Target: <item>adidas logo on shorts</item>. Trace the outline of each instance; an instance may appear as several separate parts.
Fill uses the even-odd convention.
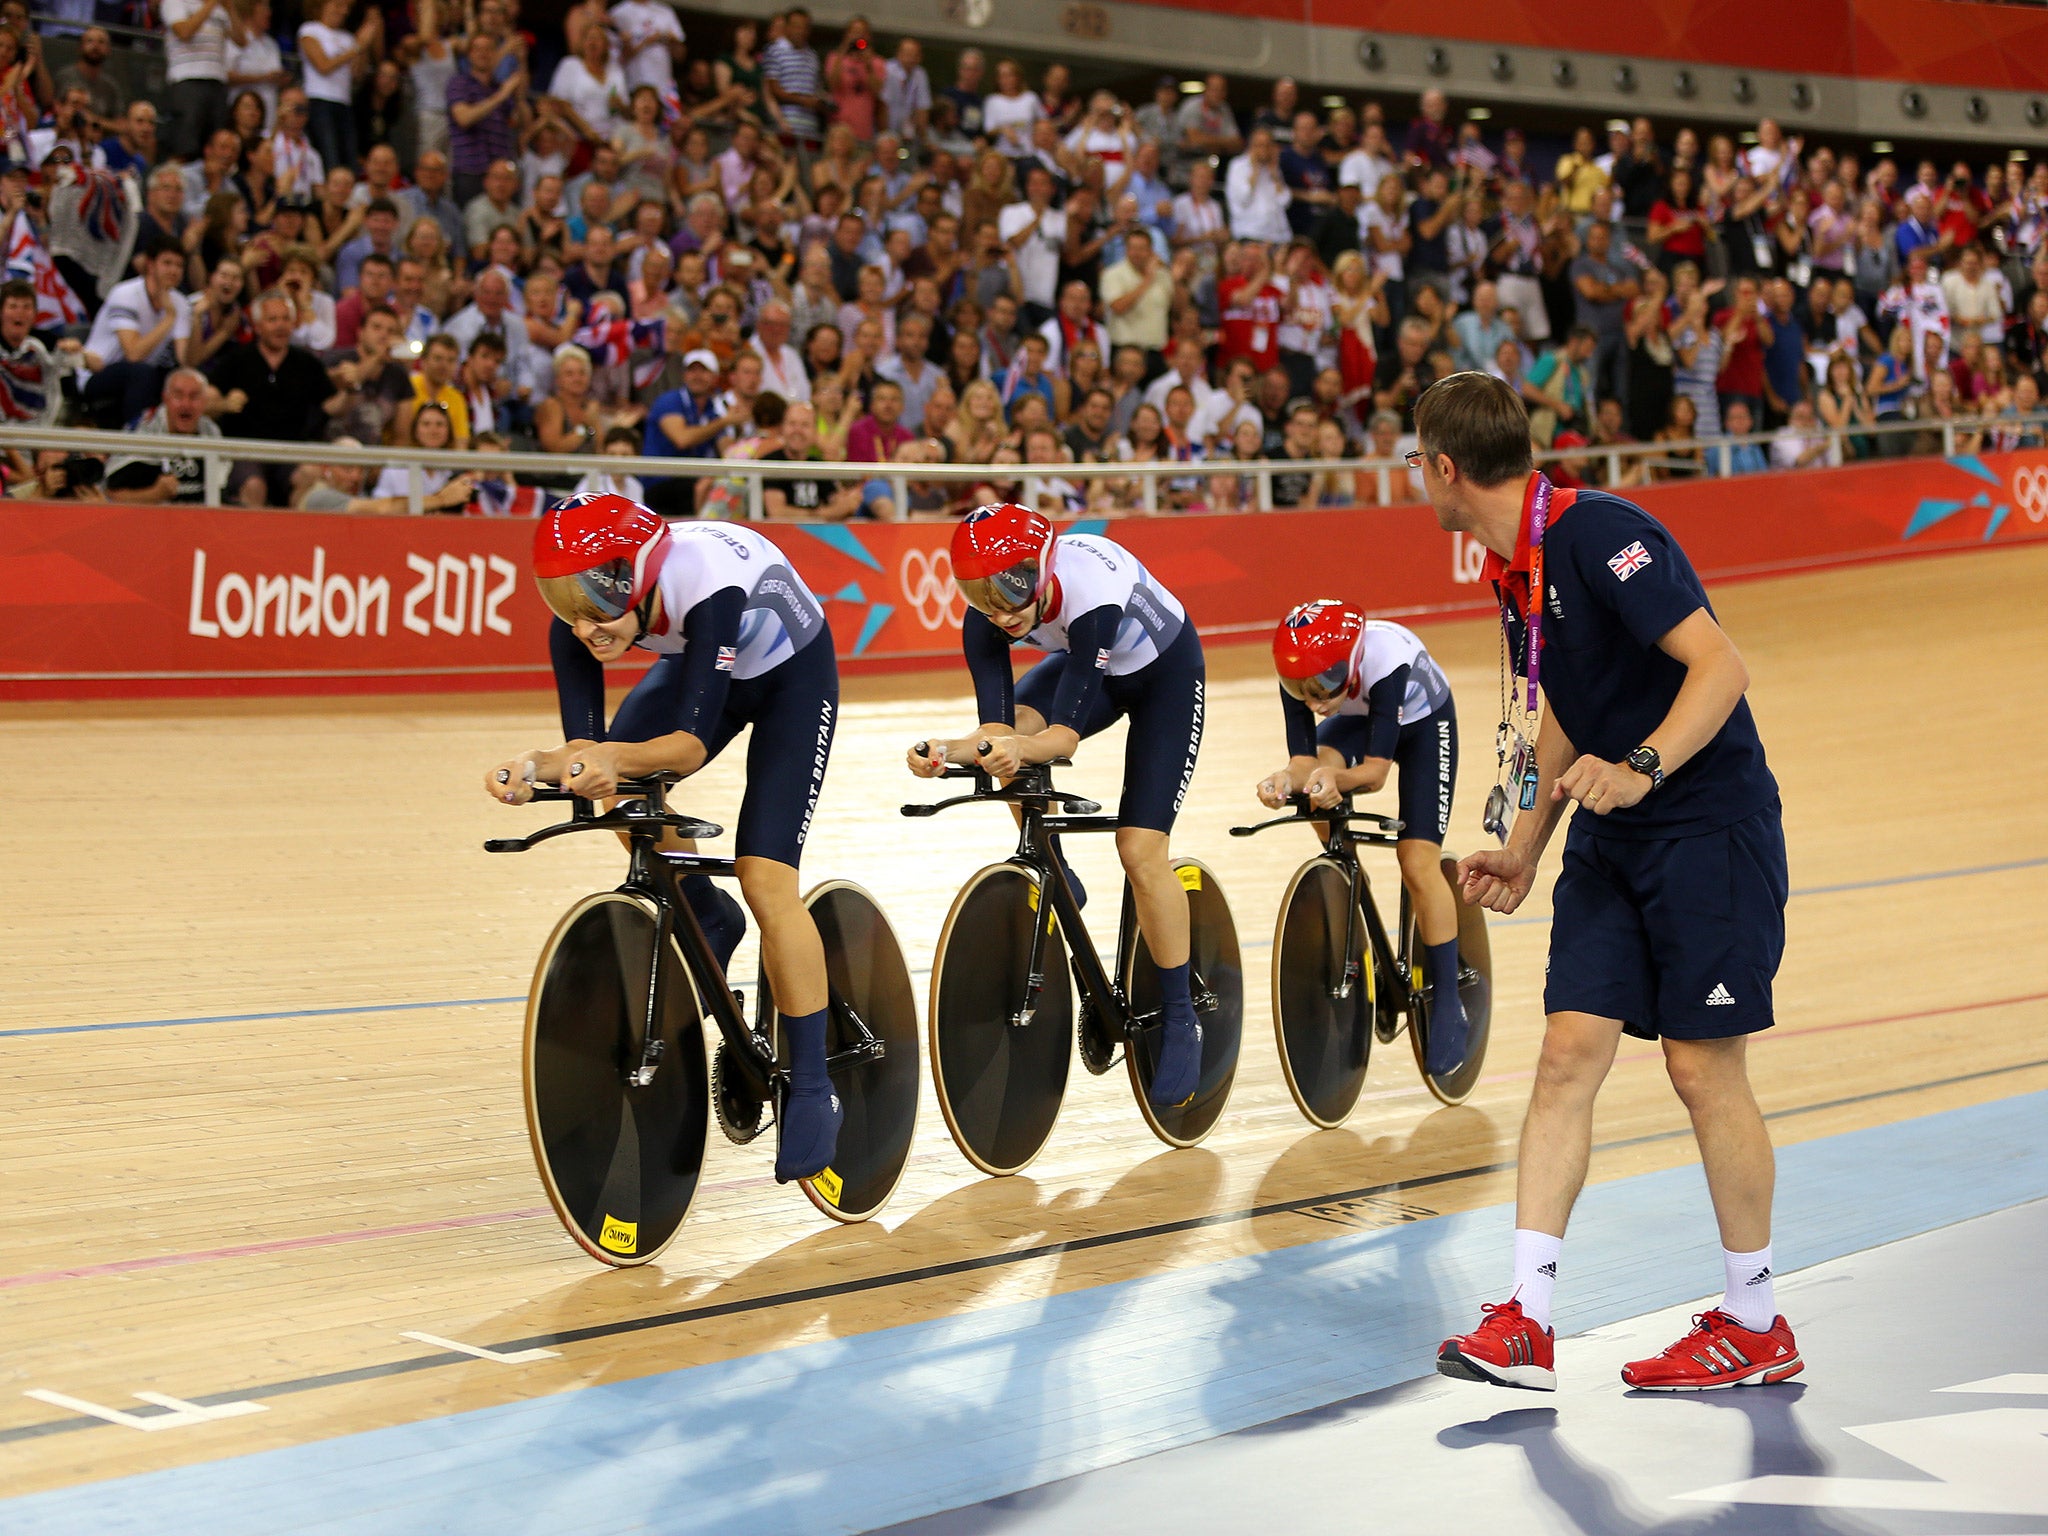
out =
[[[1735,1005],[1735,1000],[1723,983],[1717,982],[1705,1000],[1705,1006],[1731,1006]]]

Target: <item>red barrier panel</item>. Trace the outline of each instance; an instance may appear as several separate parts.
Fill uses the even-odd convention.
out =
[[[531,523],[0,502],[0,698],[430,691],[543,686],[547,681],[544,609],[525,574]],[[1909,461],[1789,475],[1652,487],[1637,497],[1674,531],[1709,581],[2048,536],[2048,452]],[[1443,535],[1427,508],[1122,519],[1071,525],[1122,541],[1184,601],[1205,636],[1259,635],[1291,604],[1321,592],[1354,596],[1379,613],[1422,619],[1487,611],[1492,597],[1478,582],[1484,552],[1467,539]],[[766,528],[826,604],[842,659],[851,670],[923,666],[957,656],[961,601],[951,587],[946,524]]]
[[[1691,0],[1645,6],[1638,0],[1584,0],[1566,7],[1523,0],[1462,10],[1430,0],[1145,0],[1170,8],[1368,33],[1393,33],[1438,40],[1527,47],[1874,80],[2036,91],[2048,85],[2048,16],[2036,5],[1939,0],[1782,0],[1770,10],[1770,26],[1757,26],[1757,9],[1743,0]]]

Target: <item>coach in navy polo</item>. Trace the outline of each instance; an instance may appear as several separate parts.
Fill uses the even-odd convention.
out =
[[[1540,857],[1563,813],[1577,802],[1554,895],[1543,1048],[1520,1143],[1513,1295],[1473,1332],[1444,1343],[1438,1365],[1446,1375],[1528,1387],[1554,1387],[1550,1300],[1566,1224],[1588,1168],[1594,1102],[1623,1032],[1662,1041],[1668,1073],[1692,1120],[1723,1243],[1726,1297],[1664,1355],[1626,1365],[1623,1379],[1638,1389],[1694,1389],[1782,1381],[1802,1368],[1795,1343],[1773,1300],[1770,1230],[1775,1161],[1746,1073],[1746,1037],[1773,1024],[1772,985],[1783,948],[1787,876],[1779,799],[1747,701],[1748,672],[1677,541],[1642,509],[1608,492],[1555,490],[1533,467],[1527,415],[1514,390],[1489,375],[1467,371],[1441,379],[1418,400],[1416,463],[1441,526],[1486,546],[1512,673],[1541,681],[1534,804],[1516,816],[1502,848],[1470,855],[1458,866],[1466,899],[1509,914],[1528,896]]]

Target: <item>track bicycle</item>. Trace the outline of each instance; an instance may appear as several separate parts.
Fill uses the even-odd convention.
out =
[[[702,1175],[711,1113],[729,1141],[746,1145],[770,1127],[789,1090],[770,989],[760,976],[752,1028],[680,888],[688,874],[732,877],[733,860],[663,848],[667,838],[718,838],[722,828],[667,809],[666,795],[678,774],[621,781],[611,809],[559,789],[535,785],[533,800],[571,802],[570,818],[521,838],[488,840],[489,853],[520,853],[562,835],[612,831],[627,840],[631,862],[620,887],[581,898],[560,920],[541,951],[529,997],[524,1040],[524,1093],[529,1134],[542,1183],[568,1234],[591,1256],[613,1267],[643,1264],[661,1255],[689,1212]],[[917,1108],[919,1065],[914,993],[899,944],[878,903],[856,884],[834,880],[815,886],[804,898],[823,939],[829,983],[828,1073],[845,1111],[833,1164],[799,1185],[816,1208],[838,1222],[865,1221],[885,1205],[907,1164]],[[721,1037],[707,1072],[703,1022],[707,1012]]]
[[[1192,857],[1173,861],[1189,902],[1191,995],[1202,1030],[1202,1066],[1195,1094],[1182,1105],[1160,1109],[1148,1101],[1164,1010],[1156,970],[1138,926],[1132,892],[1124,891],[1113,980],[1100,960],[1051,839],[1117,830],[1116,818],[1099,815],[1099,803],[1055,790],[1050,771],[1069,759],[1025,766],[1005,788],[972,764],[949,765],[941,777],[974,780],[971,792],[933,803],[904,805],[904,816],[926,818],[957,805],[991,803],[1014,807],[1020,822],[1019,844],[1010,859],[975,872],[952,904],[938,941],[932,975],[928,1041],[940,1106],[953,1139],[973,1166],[994,1176],[1017,1173],[1036,1157],[1049,1137],[1064,1099],[1075,1041],[1084,1066],[1094,1076],[1110,1071],[1121,1053],[1140,1112],[1155,1135],[1173,1147],[1194,1146],[1209,1134],[1226,1105],[1237,1065],[1242,1027],[1242,973],[1234,922],[1214,873]],[[1081,999],[1077,1022],[1069,972]]]
[[[1447,1106],[1464,1102],[1481,1075],[1489,1037],[1492,993],[1490,947],[1483,910],[1465,901],[1457,886],[1455,858],[1444,856],[1440,867],[1458,905],[1459,993],[1468,1023],[1468,1053],[1456,1071],[1432,1077],[1426,1066],[1431,991],[1422,964],[1423,949],[1405,884],[1401,893],[1398,947],[1388,934],[1357,851],[1362,846],[1393,848],[1404,825],[1399,819],[1354,810],[1349,793],[1338,808],[1318,811],[1297,793],[1290,814],[1231,829],[1231,836],[1247,837],[1277,826],[1314,825],[1324,848],[1296,871],[1283,894],[1273,945],[1272,990],[1275,1034],[1286,1084],[1303,1115],[1320,1128],[1336,1127],[1350,1115],[1362,1090],[1373,1040],[1391,1044],[1405,1026],[1428,1091]]]

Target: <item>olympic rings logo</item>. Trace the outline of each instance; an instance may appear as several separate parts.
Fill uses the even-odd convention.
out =
[[[899,573],[902,595],[925,629],[935,632],[947,626],[958,630],[962,625],[967,604],[954,583],[949,551],[940,549],[929,552],[912,548],[904,557]]]
[[[2048,467],[2031,466],[2018,469],[2012,475],[2012,492],[2015,500],[2030,522],[2039,523],[2048,518]]]

